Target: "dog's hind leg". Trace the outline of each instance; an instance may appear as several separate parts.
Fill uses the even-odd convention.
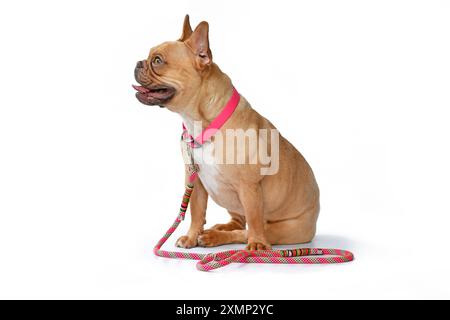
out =
[[[247,231],[245,230],[246,224],[246,220],[244,216],[233,212],[229,211],[231,218],[230,222],[223,224],[218,224],[200,234],[198,238],[198,245],[205,247],[213,247],[227,244],[246,243],[247,241]]]
[[[248,239],[247,234],[247,230],[243,230],[223,231],[219,230],[209,229],[204,232],[198,236],[198,245],[204,247],[214,247],[227,244],[246,244]]]
[[[265,223],[264,230],[268,241],[273,245],[277,245],[298,244],[311,242],[315,235],[316,231],[316,226],[317,214],[314,212],[309,212],[292,219],[270,222]]]
[[[231,218],[230,222],[229,222],[225,224],[217,224],[210,228],[211,230],[226,231],[240,230],[244,230],[246,226],[246,221],[245,216],[229,211]]]

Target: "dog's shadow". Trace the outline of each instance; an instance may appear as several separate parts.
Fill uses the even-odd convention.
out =
[[[273,245],[272,248],[274,250],[291,249],[300,248],[322,248],[351,250],[355,249],[357,245],[354,241],[344,237],[333,235],[317,235],[312,242],[302,244],[284,245]],[[241,244],[232,244],[228,245],[219,246],[214,248],[202,248],[198,247],[195,249],[201,253],[211,253],[211,251],[241,250],[245,249],[245,246]],[[178,248],[179,251],[189,252],[189,250],[181,249]]]
[[[273,249],[277,249],[279,250],[284,248],[288,249],[299,248],[333,248],[338,249],[351,250],[356,247],[356,243],[352,240],[341,236],[331,235],[317,235],[312,242],[303,244],[285,245],[277,246],[273,246]]]

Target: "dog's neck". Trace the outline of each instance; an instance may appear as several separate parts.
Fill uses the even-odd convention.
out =
[[[205,129],[221,112],[233,94],[233,88],[232,83],[229,77],[219,69],[218,65],[212,64],[211,69],[203,82],[202,86],[196,95],[193,96],[189,103],[180,114],[184,121],[189,131],[192,132],[193,128],[195,122],[201,122],[202,129]]]

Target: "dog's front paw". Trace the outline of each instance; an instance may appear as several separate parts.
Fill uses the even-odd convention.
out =
[[[188,249],[193,248],[197,246],[197,239],[195,238],[191,238],[188,236],[183,236],[179,238],[176,243],[176,246],[181,248]]]
[[[262,250],[271,250],[271,245],[266,243],[259,242],[255,242],[251,241],[253,242],[249,242],[247,246],[247,250],[251,251]]]

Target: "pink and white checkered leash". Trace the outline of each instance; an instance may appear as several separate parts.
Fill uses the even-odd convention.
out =
[[[211,271],[225,266],[231,263],[262,263],[285,264],[330,264],[343,263],[352,261],[354,257],[352,253],[348,251],[335,249],[302,248],[296,249],[274,250],[248,251],[249,250],[232,250],[206,254],[186,252],[166,251],[161,249],[165,243],[176,230],[180,223],[184,220],[190,197],[194,188],[193,184],[188,184],[182,202],[179,215],[163,237],[157,244],[154,249],[154,254],[161,257],[179,259],[183,259],[198,260],[197,269],[201,271]]]
[[[160,249],[176,230],[180,223],[184,220],[190,199],[194,186],[193,182],[197,177],[197,166],[192,162],[190,166],[191,171],[190,182],[186,187],[181,206],[179,215],[163,237],[157,244],[154,249],[154,254],[158,256],[168,258],[198,260],[197,269],[201,271],[211,271],[225,266],[231,263],[261,263],[284,264],[330,264],[343,263],[352,261],[354,257],[352,253],[348,251],[336,249],[300,248],[296,249],[270,250],[251,251],[247,250],[232,250],[206,254],[186,252],[167,251]],[[229,101],[221,113],[200,136],[195,139],[189,136],[185,127],[184,128],[183,138],[190,148],[200,147],[206,141],[224,124],[233,113],[240,101],[240,96],[236,89],[233,88],[233,94]]]

